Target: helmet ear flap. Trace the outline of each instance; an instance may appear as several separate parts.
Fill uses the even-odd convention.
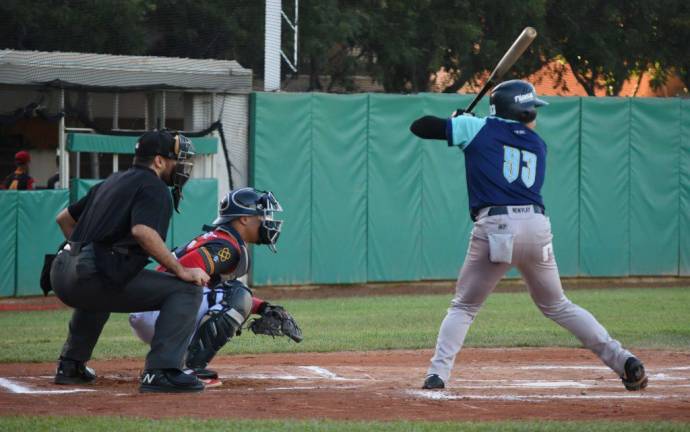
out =
[[[523,111],[520,113],[520,117],[519,121],[523,123],[529,123],[535,120],[537,116],[536,110],[532,109],[530,110]]]

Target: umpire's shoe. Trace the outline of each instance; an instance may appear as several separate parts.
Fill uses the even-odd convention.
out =
[[[204,385],[197,377],[192,374],[187,374],[178,369],[146,369],[141,376],[139,392],[144,393],[152,392],[159,393],[175,393],[200,392],[204,390]]]
[[[432,374],[427,376],[422,387],[422,389],[442,389],[446,386],[445,385],[442,379],[436,374]]]
[[[621,378],[626,389],[630,391],[636,391],[645,389],[647,387],[648,381],[643,364],[640,360],[635,357],[629,357],[626,361],[624,368],[625,373]]]
[[[79,385],[92,383],[96,377],[95,371],[92,369],[86,366],[84,362],[63,358],[61,357],[58,362],[54,383],[62,385]]]

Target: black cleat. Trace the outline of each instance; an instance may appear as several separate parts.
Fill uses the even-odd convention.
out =
[[[637,391],[645,389],[648,383],[648,379],[646,375],[644,367],[641,361],[635,357],[629,357],[626,361],[624,368],[625,372],[624,376],[621,377],[623,383],[626,389],[630,391]]]
[[[442,379],[436,374],[432,374],[427,376],[422,387],[422,389],[442,389],[446,386],[445,385]]]
[[[142,394],[151,392],[158,393],[176,393],[199,392],[204,391],[204,385],[194,374],[187,374],[178,369],[146,369],[141,376],[139,390]]]
[[[96,375],[94,370],[86,366],[84,362],[68,359],[60,358],[58,364],[54,380],[54,384],[67,385],[80,385],[92,383],[95,379]]]

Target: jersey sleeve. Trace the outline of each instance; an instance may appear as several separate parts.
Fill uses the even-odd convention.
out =
[[[252,303],[251,314],[259,314],[262,309],[262,308],[268,303],[263,300],[255,296],[252,296]]]
[[[204,270],[211,277],[211,266],[208,261],[204,255],[202,250],[200,250],[204,248],[199,248],[188,253],[177,260],[183,266],[189,268],[198,268]]]
[[[231,243],[228,241],[215,241],[207,244],[203,247],[198,249],[203,249],[201,252],[206,255],[206,259],[208,259],[211,267],[210,275],[214,274],[219,275],[230,273],[236,268],[240,260],[240,256],[241,252]]]
[[[446,124],[446,136],[449,146],[458,146],[464,150],[472,141],[486,123],[486,119],[467,115],[460,115],[460,116],[449,118]]]

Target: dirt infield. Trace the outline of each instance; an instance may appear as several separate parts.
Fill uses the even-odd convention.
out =
[[[618,378],[587,351],[579,349],[476,349],[466,348],[459,357],[455,376],[444,391],[422,391],[420,387],[431,351],[389,351],[221,356],[212,363],[224,382],[223,386],[192,395],[166,395],[138,394],[136,381],[143,360],[107,361],[92,361],[99,375],[96,385],[68,387],[52,385],[53,364],[0,364],[0,415],[27,413],[34,415],[118,415],[156,418],[190,416],[194,417],[327,419],[354,420],[488,420],[533,419],[574,420],[665,420],[690,421],[690,352],[678,352],[643,350],[638,353],[646,363],[650,380],[649,388],[643,392],[626,392]]]

